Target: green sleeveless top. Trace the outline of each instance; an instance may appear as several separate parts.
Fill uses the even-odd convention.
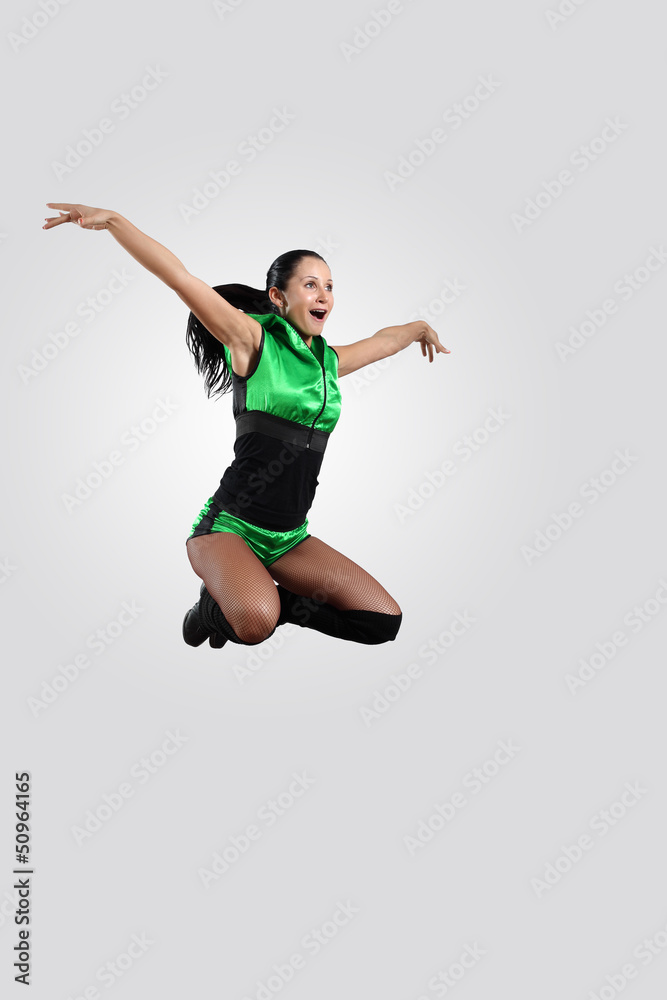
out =
[[[232,377],[234,417],[236,421],[235,459],[225,472],[214,498],[220,508],[259,526],[273,530],[289,530],[302,524],[312,503],[318,482],[317,478],[329,435],[335,427],[341,411],[341,396],[338,379],[338,356],[322,336],[313,336],[309,348],[292,324],[276,314],[249,314],[261,324],[262,332],[257,361],[247,376],[233,373],[230,350],[223,344],[226,362]]]
[[[243,378],[232,373],[230,350],[223,344],[228,367],[232,374],[234,397],[234,416],[245,410],[261,411],[330,433],[337,423],[341,408],[341,397],[337,374],[338,356],[321,335],[313,336],[310,348],[291,324],[279,315],[272,314],[248,314],[262,325],[262,332],[258,359],[252,372]]]

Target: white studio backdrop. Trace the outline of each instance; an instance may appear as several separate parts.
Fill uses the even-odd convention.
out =
[[[0,537],[0,606],[4,627],[0,960],[3,996],[24,996],[17,959],[27,948],[31,996],[43,1000],[201,996],[229,1000],[512,998],[518,1000],[655,1000],[667,985],[665,655],[667,556],[664,522],[664,308],[667,271],[664,9],[645,0],[380,1],[319,6],[299,0],[219,0],[194,4],[14,0],[3,9],[3,202],[0,221],[3,292],[3,516]],[[232,399],[208,400],[185,344],[186,306],[104,232],[41,228],[53,200],[115,209],[175,253],[190,271],[213,285],[236,281],[262,287],[270,261],[290,248],[317,249],[331,266],[337,302],[324,334],[330,345],[350,343],[421,315],[453,352],[427,363],[417,345],[342,380],[343,406],[309,517],[310,531],[369,570],[401,604],[404,622],[394,643],[368,647],[303,629],[281,630],[260,647],[188,648],[181,638],[181,618],[199,596],[184,540],[233,455]],[[30,877],[17,874],[16,774],[29,774]]]

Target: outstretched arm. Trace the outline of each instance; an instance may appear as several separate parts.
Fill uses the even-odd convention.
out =
[[[48,203],[47,207],[59,210],[59,217],[47,218],[44,229],[49,229],[60,224],[71,222],[84,229],[99,230],[107,229],[122,247],[144,267],[173,289],[210,332],[219,340],[230,347],[254,342],[256,335],[255,326],[259,327],[257,321],[237,310],[204,281],[190,274],[180,260],[164,246],[142,232],[117,212],[80,205],[57,203]]]
[[[339,357],[338,376],[343,376],[384,358],[395,354],[414,342],[419,342],[424,358],[428,352],[429,362],[433,361],[433,348],[438,353],[452,353],[441,344],[435,331],[424,321],[419,320],[402,325],[384,328],[370,337],[352,344],[332,348]]]

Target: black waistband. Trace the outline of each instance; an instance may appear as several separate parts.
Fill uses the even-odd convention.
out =
[[[263,411],[248,410],[241,413],[236,417],[236,437],[252,432],[258,432],[281,440],[285,442],[320,452],[325,451],[329,437],[329,433],[309,427]]]

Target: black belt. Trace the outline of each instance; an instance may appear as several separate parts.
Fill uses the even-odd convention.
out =
[[[240,413],[236,418],[236,438],[251,432],[258,432],[279,439],[284,442],[321,452],[325,451],[329,437],[329,433],[291,421],[263,411],[250,410]]]

